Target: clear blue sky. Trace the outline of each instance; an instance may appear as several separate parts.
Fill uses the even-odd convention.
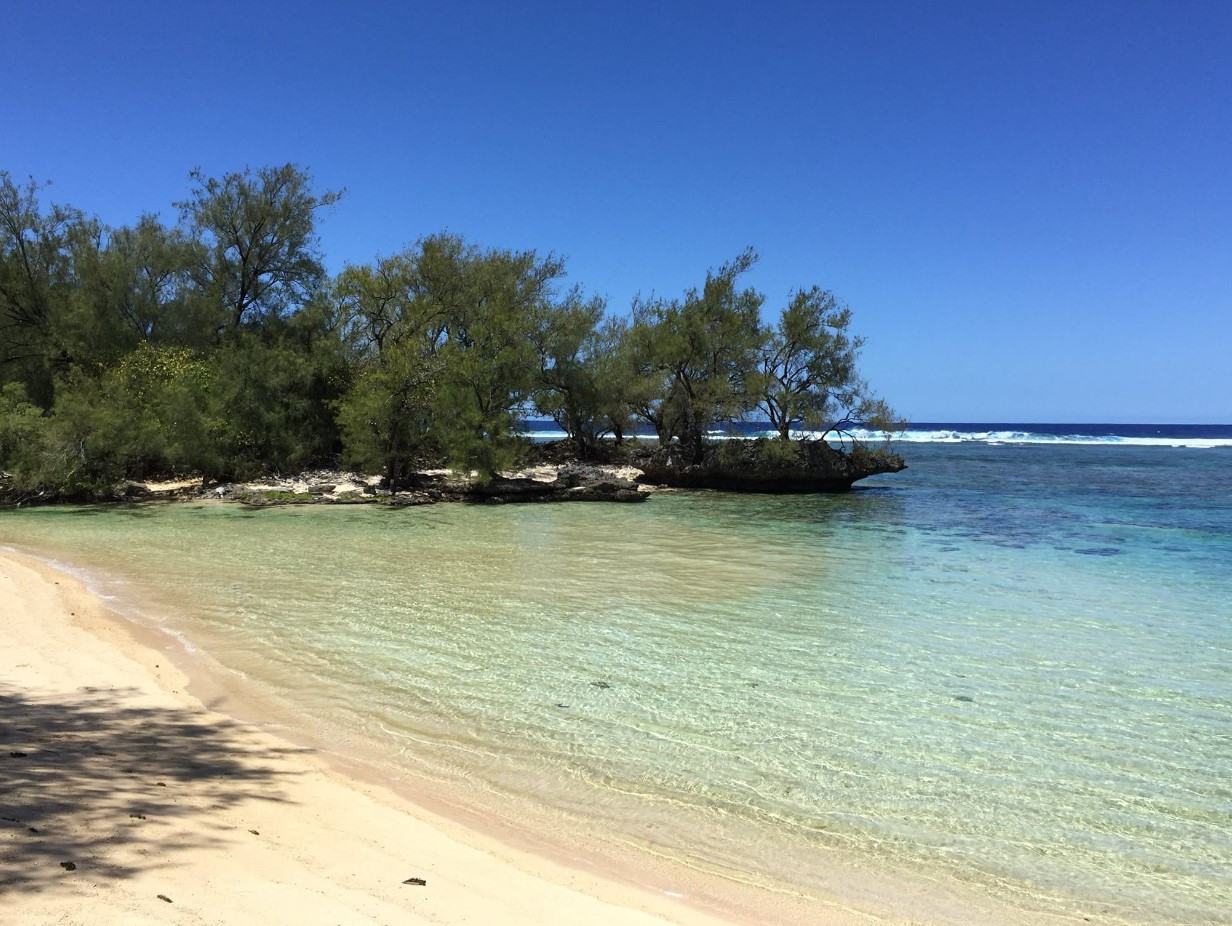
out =
[[[483,245],[556,251],[567,257],[571,280],[608,297],[610,310],[625,312],[635,292],[675,295],[751,243],[763,257],[749,278],[776,311],[793,288],[818,283],[853,306],[855,329],[868,337],[863,369],[888,400],[914,420],[1232,422],[1232,2],[903,2],[867,3],[53,3],[8,5],[4,17],[5,90],[0,107],[0,169],[54,182],[47,195],[120,225],[184,197],[190,168],[213,173],[292,160],[310,168],[321,189],[347,188],[345,198],[322,222],[321,238],[331,269],[396,251],[423,235],[447,228]]]

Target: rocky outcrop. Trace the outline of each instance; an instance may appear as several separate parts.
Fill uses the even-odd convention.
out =
[[[589,501],[632,503],[647,500],[651,486],[716,489],[742,492],[801,493],[846,491],[860,478],[905,469],[903,458],[884,449],[870,449],[860,445],[842,452],[822,442],[793,442],[760,439],[723,441],[707,446],[701,464],[688,465],[678,445],[646,446],[631,443],[603,447],[606,463],[543,462],[480,484],[440,470],[409,473],[391,488],[379,476],[322,469],[281,478],[270,476],[247,482],[203,484],[200,479],[185,478],[160,482],[122,482],[106,498],[116,502],[204,499],[236,502],[253,508],[288,505],[337,504],[375,504],[401,507],[445,502],[512,503]],[[0,472],[0,507],[82,500],[40,491],[16,492],[12,479]]]
[[[576,464],[562,467],[554,480],[550,482],[528,478],[515,478],[497,477],[482,485],[468,485],[463,491],[464,496],[472,500],[492,502],[552,502],[583,501],[642,502],[648,495],[639,491],[637,484],[600,467]]]
[[[199,491],[197,495],[235,501],[250,507],[317,504],[377,504],[400,507],[455,501],[494,503],[565,502],[574,501],[641,502],[648,496],[636,483],[606,467],[575,464],[549,470],[538,479],[522,475],[498,476],[485,483],[472,483],[441,472],[407,474],[392,490],[378,482],[351,474],[344,478],[324,479],[317,473],[315,479],[262,480],[254,483],[221,486]]]
[[[639,502],[645,500],[647,494],[640,492],[636,482],[615,473],[609,468],[579,464],[572,464],[563,467],[558,473],[555,483],[563,493],[563,500],[580,501],[600,501]]]
[[[689,488],[707,488],[740,492],[785,493],[819,493],[848,491],[856,481],[877,474],[899,472],[907,467],[902,457],[883,448],[871,448],[858,444],[846,451],[835,449],[823,441],[791,442],[761,438],[750,440],[727,440],[707,445],[701,464],[687,464],[679,446],[674,444],[646,449],[633,463],[643,471],[637,481],[650,485]]]

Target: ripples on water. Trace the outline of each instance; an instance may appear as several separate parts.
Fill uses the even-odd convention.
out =
[[[664,492],[643,506],[443,506],[396,511],[370,508],[289,508],[252,512],[216,505],[12,512],[0,516],[0,541],[40,548],[126,579],[129,588],[161,600],[166,619],[238,671],[265,682],[316,722],[420,765],[600,823],[632,843],[816,887],[830,864],[892,866],[973,885],[1012,902],[1150,922],[1225,923],[1232,905],[1232,627],[1232,455],[1221,450],[921,446],[909,448],[912,469],[845,496],[807,498]]]

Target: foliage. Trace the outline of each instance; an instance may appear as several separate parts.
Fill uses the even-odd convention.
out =
[[[634,364],[641,379],[637,403],[640,413],[656,427],[661,440],[678,439],[689,463],[701,462],[707,429],[740,419],[751,407],[745,382],[755,368],[755,359],[762,340],[759,311],[764,297],[753,289],[738,289],[737,279],[757,261],[751,248],[715,272],[709,272],[701,290],[691,289],[682,300],[636,302],[632,332]]]
[[[598,395],[598,412],[604,429],[612,434],[618,448],[623,442],[626,433],[632,430],[634,413],[633,402],[636,374],[626,346],[627,342],[628,322],[622,317],[605,318],[596,333],[594,348],[589,359],[594,371]]]
[[[18,383],[9,383],[0,390],[0,472],[7,472],[19,488],[25,489],[37,486],[39,469],[38,454],[43,443],[47,420],[39,406],[28,401],[25,387]]]
[[[195,186],[188,199],[178,204],[183,222],[198,245],[192,279],[216,311],[217,332],[235,333],[244,325],[280,317],[307,301],[324,282],[325,274],[317,248],[315,221],[317,211],[338,202],[341,192],[314,194],[308,173],[294,164],[228,173],[220,178],[208,178],[198,169],[190,175]]]
[[[793,427],[825,434],[838,430],[846,433],[856,426],[890,430],[896,427],[893,411],[870,392],[867,383],[857,374],[856,361],[864,339],[848,335],[851,310],[839,304],[833,293],[814,287],[794,293],[775,328],[768,332],[760,352],[759,369],[750,384],[773,429],[786,442]]]
[[[460,254],[458,266],[448,279],[457,284],[447,338],[440,351],[443,366],[435,417],[441,443],[452,466],[485,481],[514,462],[519,446],[515,425],[521,412],[535,389],[538,360],[531,336],[536,320],[546,312],[556,280],[563,275],[563,263],[554,257],[539,258],[533,251],[519,252],[468,248]]]
[[[379,460],[388,477],[395,478],[418,452],[438,449],[454,468],[485,480],[514,461],[518,448],[515,425],[519,415],[535,397],[554,408],[552,396],[581,394],[575,379],[565,375],[573,359],[561,351],[577,351],[585,336],[585,313],[572,293],[560,306],[554,304],[556,282],[563,274],[563,263],[551,255],[541,258],[532,251],[482,250],[456,236],[441,234],[424,239],[406,252],[373,265],[346,268],[334,290],[346,320],[344,327],[361,371],[351,392],[337,405],[350,460],[374,465]]]
[[[555,421],[570,438],[580,459],[588,460],[594,457],[600,435],[609,428],[613,417],[607,366],[600,361],[612,341],[599,327],[605,311],[605,302],[597,298],[586,300],[575,289],[558,305],[549,304],[544,307],[532,336],[538,356],[538,383],[533,397],[536,411]]]
[[[764,440],[757,443],[759,463],[768,469],[781,468],[790,468],[799,464],[801,460],[801,448],[799,444],[794,442],[771,440]]]
[[[365,366],[348,392],[336,404],[344,451],[343,458],[349,464],[369,472],[378,471],[384,474],[387,485],[396,486],[411,470],[413,465],[436,452],[433,426],[434,392],[440,373],[440,365],[431,354],[421,354],[409,340],[392,345],[382,352],[380,362]]]
[[[894,415],[856,373],[861,340],[849,334],[850,311],[817,287],[795,293],[773,328],[761,325],[762,294],[740,282],[757,257],[748,249],[677,299],[638,298],[629,317],[608,315],[604,300],[564,287],[565,263],[553,254],[478,247],[453,234],[432,234],[399,253],[349,267],[329,280],[317,239],[317,221],[341,194],[316,192],[305,169],[288,164],[209,177],[195,170],[174,228],[147,214],[128,227],[110,228],[72,207],[43,203],[43,186],[0,173],[0,464],[18,490],[78,496],[105,496],[126,478],[189,473],[222,480],[344,461],[399,483],[418,465],[441,461],[483,482],[515,461],[521,449],[518,420],[532,411],[556,420],[581,458],[594,456],[605,433],[621,443],[639,417],[691,462],[701,461],[708,432],[761,409],[784,440],[797,427],[848,438],[854,428],[890,426]],[[759,454],[791,456],[785,440]]]
[[[30,399],[46,409],[51,403],[54,394],[53,375],[71,359],[56,339],[57,316],[64,312],[75,293],[73,267],[75,249],[91,237],[82,231],[84,216],[75,210],[57,205],[44,210],[38,199],[40,187],[32,180],[22,187],[14,183],[7,172],[0,172],[0,382],[23,382]]]

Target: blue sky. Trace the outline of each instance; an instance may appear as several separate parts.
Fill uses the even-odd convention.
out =
[[[625,312],[636,292],[676,295],[749,244],[763,256],[748,278],[776,312],[793,288],[817,284],[835,291],[854,311],[854,328],[868,338],[862,369],[891,403],[914,420],[1232,422],[1232,3],[1222,2],[904,3],[582,3],[20,4],[5,11],[7,89],[0,104],[0,169],[53,182],[46,195],[121,225],[184,197],[192,167],[212,173],[291,160],[309,167],[321,189],[347,189],[344,199],[322,220],[321,238],[331,269],[398,250],[423,235],[447,228],[480,244],[558,252],[567,258],[571,281],[609,298],[609,311]]]

